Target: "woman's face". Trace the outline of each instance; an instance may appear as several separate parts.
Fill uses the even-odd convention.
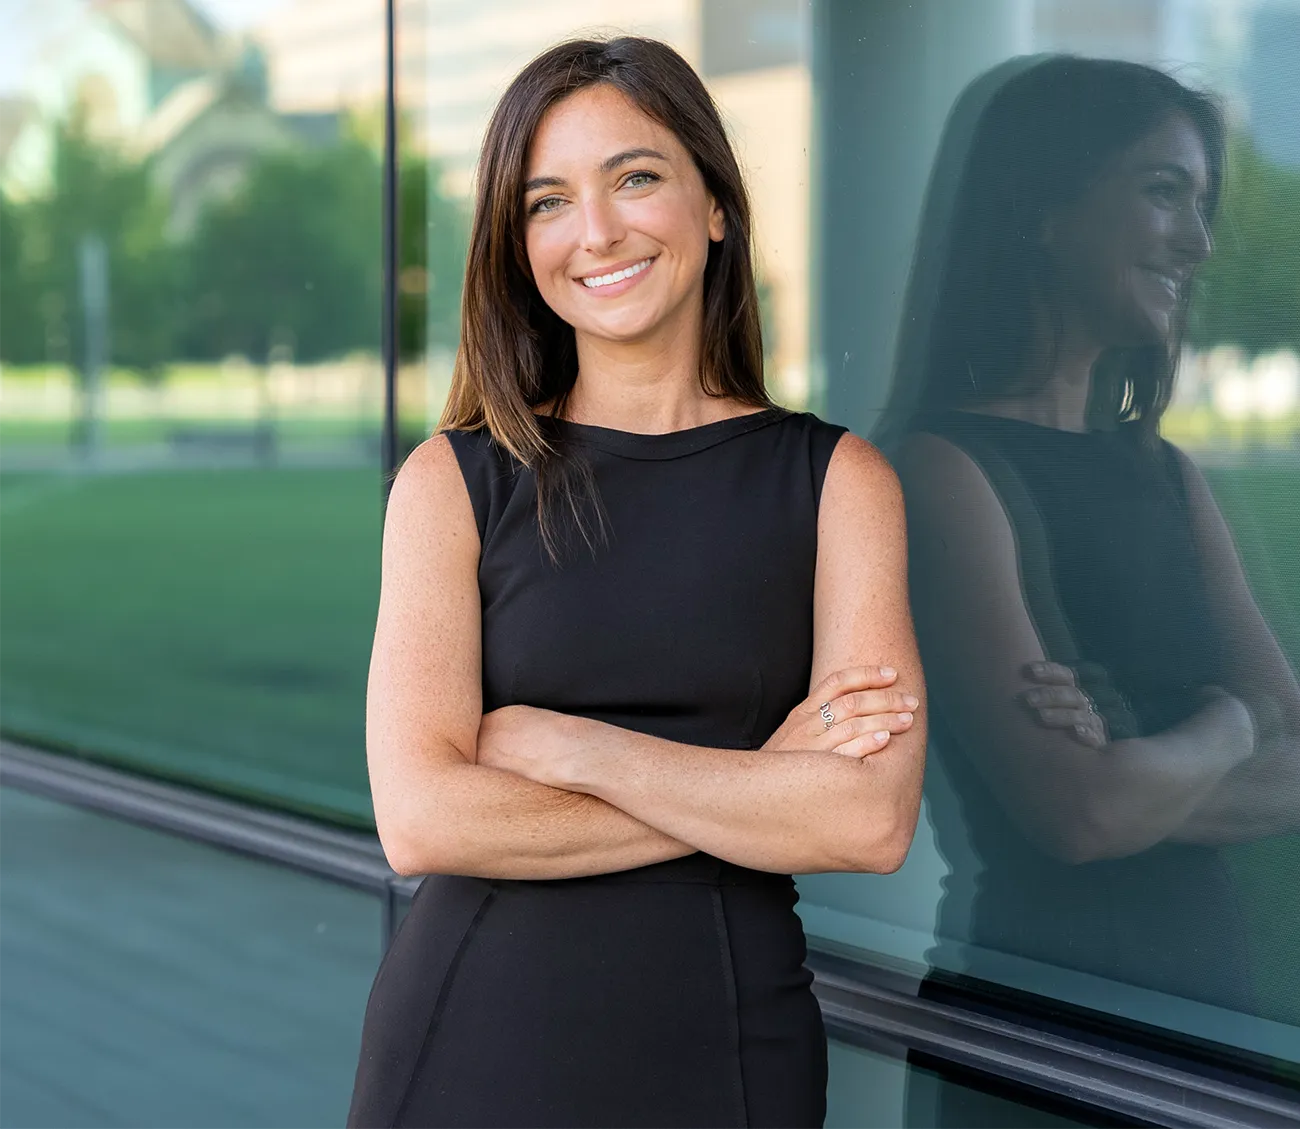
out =
[[[616,88],[604,83],[584,88],[552,107],[543,117],[530,148],[525,175],[526,250],[536,286],[547,305],[580,335],[611,342],[635,343],[699,323],[709,242],[723,239],[725,222],[690,155],[672,132],[649,117]]]
[[[1068,294],[1097,343],[1103,347],[1146,345],[1167,341],[1195,268],[1209,256],[1212,246],[1204,214],[1208,184],[1207,160],[1200,133],[1187,117],[1176,113],[1117,157],[1074,207],[1048,227],[1046,240]]]

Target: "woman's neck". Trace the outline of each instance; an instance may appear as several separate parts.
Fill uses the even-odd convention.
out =
[[[1032,391],[985,400],[973,408],[980,413],[1014,419],[1060,430],[1081,432],[1088,431],[1087,411],[1093,367],[1103,349],[1089,334],[1069,325],[1058,335],[1048,326],[1045,316],[1036,319],[1037,328],[1025,370]]]
[[[650,434],[683,430],[737,415],[737,406],[733,400],[707,395],[700,382],[701,325],[697,319],[694,324],[681,325],[642,342],[613,342],[580,334],[577,339],[578,377],[566,400],[564,415],[574,422]]]

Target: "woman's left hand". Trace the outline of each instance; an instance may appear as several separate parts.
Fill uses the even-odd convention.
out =
[[[1025,675],[1039,685],[1019,694],[1020,699],[1042,727],[1069,731],[1075,740],[1086,747],[1097,749],[1105,747],[1109,739],[1106,721],[1087,692],[1080,687],[1074,671],[1063,664],[1044,661],[1027,664]]]
[[[579,747],[579,731],[584,719],[530,706],[514,705],[496,709],[483,716],[478,735],[476,763],[504,770],[551,787],[565,789]]]

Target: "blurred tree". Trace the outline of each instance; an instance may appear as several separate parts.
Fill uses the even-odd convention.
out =
[[[1192,307],[1189,340],[1200,347],[1233,343],[1252,355],[1286,346],[1300,350],[1300,223],[1300,170],[1269,162],[1256,151],[1247,135],[1234,136],[1229,151],[1224,197],[1215,233],[1215,252],[1199,273],[1198,293]]]
[[[177,321],[177,257],[164,236],[166,208],[151,188],[146,169],[91,141],[76,119],[56,131],[50,190],[44,196],[21,204],[5,201],[0,214],[4,289],[0,357],[11,363],[69,363],[79,372],[83,357],[84,336],[78,268],[78,247],[86,236],[98,236],[106,245],[112,363],[152,376],[172,357]]]
[[[290,344],[296,359],[308,362],[358,349],[378,350],[380,337],[381,233],[380,165],[371,150],[353,139],[328,149],[267,154],[253,168],[236,194],[205,209],[185,250],[188,310],[182,348],[192,359],[216,359],[235,353],[263,362],[275,345]]]
[[[40,297],[35,287],[25,257],[26,216],[21,206],[0,193],[0,360],[12,364],[34,364],[44,359],[44,336],[41,330]]]

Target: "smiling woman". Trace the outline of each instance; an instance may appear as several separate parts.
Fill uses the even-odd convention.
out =
[[[836,427],[772,407],[765,392],[746,191],[714,105],[690,66],[661,42],[630,38],[564,43],[533,61],[507,90],[485,138],[465,292],[461,348],[442,432],[414,452],[395,482],[385,530],[383,580],[368,694],[367,744],[378,831],[394,868],[428,875],[376,979],[366,1019],[351,1125],[820,1125],[825,1107],[826,1050],[790,874],[824,870],[893,871],[903,862],[917,818],[924,739],[921,678],[906,600],[902,504],[896,478],[875,450]]]

